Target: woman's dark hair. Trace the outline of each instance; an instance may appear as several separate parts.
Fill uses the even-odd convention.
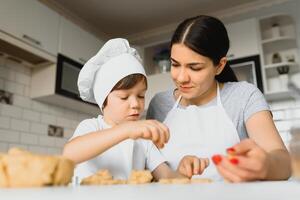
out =
[[[113,88],[111,91],[111,92],[115,90],[124,90],[133,88],[136,84],[142,81],[145,82],[146,87],[147,89],[147,80],[145,76],[141,74],[132,74],[125,77],[119,81],[117,83]],[[105,107],[107,103],[107,98],[106,98],[103,104],[103,107]]]
[[[228,51],[229,47],[229,40],[227,32],[225,27],[223,23],[218,19],[210,16],[201,15],[195,17],[189,18],[180,23],[176,29],[172,37],[171,45],[178,43],[182,43],[188,47],[192,50],[198,53],[211,59],[214,65],[218,65],[221,58],[225,57]],[[238,81],[235,74],[231,68],[228,63],[227,63],[223,70],[220,74],[215,77],[218,82],[234,82]]]

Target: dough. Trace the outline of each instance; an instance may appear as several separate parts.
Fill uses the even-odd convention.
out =
[[[72,161],[65,158],[61,156],[55,156],[35,154],[15,148],[13,148],[8,151],[8,154],[3,155],[0,164],[0,186],[5,187],[36,187],[52,185],[66,185],[70,182],[73,175],[74,165]],[[5,179],[6,176],[6,182]]]
[[[109,185],[122,184],[126,184],[127,181],[125,180],[113,180],[113,178],[109,171],[107,170],[99,170],[97,173],[88,177],[83,179],[81,183],[81,185]]]
[[[153,177],[150,171],[148,170],[143,170],[139,171],[135,170],[132,170],[131,174],[128,181],[129,184],[141,184],[150,183],[152,181]]]
[[[186,178],[173,178],[171,179],[161,179],[160,178],[159,183],[166,184],[187,184],[191,183],[190,179]]]

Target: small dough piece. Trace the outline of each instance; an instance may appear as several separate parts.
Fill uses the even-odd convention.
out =
[[[191,183],[191,180],[187,178],[174,178],[172,179],[161,179],[160,178],[159,183],[166,184],[187,184]]]
[[[206,178],[193,178],[195,179],[191,179],[191,183],[212,183],[213,182],[212,179]]]
[[[97,173],[88,177],[83,179],[81,183],[81,185],[110,185],[121,184],[125,184],[128,182],[125,180],[119,180],[117,179],[115,180],[114,181],[112,176],[108,170],[99,170]]]
[[[131,174],[128,181],[129,184],[141,184],[150,183],[152,181],[153,177],[150,171],[148,170],[139,170],[141,171],[136,170],[132,170]]]

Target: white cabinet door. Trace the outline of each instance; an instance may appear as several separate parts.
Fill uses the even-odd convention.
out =
[[[230,41],[230,47],[227,55],[229,60],[230,59],[234,59],[248,56],[253,55],[259,54],[258,39],[258,29],[257,24],[255,19],[248,19],[246,20],[226,25],[227,30]]]
[[[78,62],[83,64],[91,57],[96,54],[98,50],[102,47],[103,43],[102,41],[101,41],[91,34],[85,31],[78,26],[63,17],[61,17],[61,21],[59,45],[59,52],[68,57]]]
[[[0,30],[11,35],[20,39],[25,42],[43,50],[54,55],[57,55],[58,45],[59,21],[59,15],[55,12],[50,9],[36,0],[0,0]]]

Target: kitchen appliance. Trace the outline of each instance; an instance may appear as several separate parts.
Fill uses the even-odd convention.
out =
[[[55,89],[55,93],[75,99],[80,100],[79,93],[77,85],[77,81],[79,73],[83,65],[61,54],[58,54],[57,63],[56,85]]]
[[[61,54],[58,54],[57,63],[52,65],[35,68],[33,69],[32,74],[31,89],[30,94],[31,98],[40,101],[47,103],[52,104],[93,115],[95,116],[99,114],[100,110],[96,104],[85,102],[80,98],[78,89],[77,85],[77,81],[79,73],[83,65]]]
[[[255,55],[253,56],[245,57],[232,60],[229,60],[228,63],[235,73],[238,79],[238,81],[246,81],[255,85],[263,92],[263,84],[262,80],[261,67],[259,55]]]

